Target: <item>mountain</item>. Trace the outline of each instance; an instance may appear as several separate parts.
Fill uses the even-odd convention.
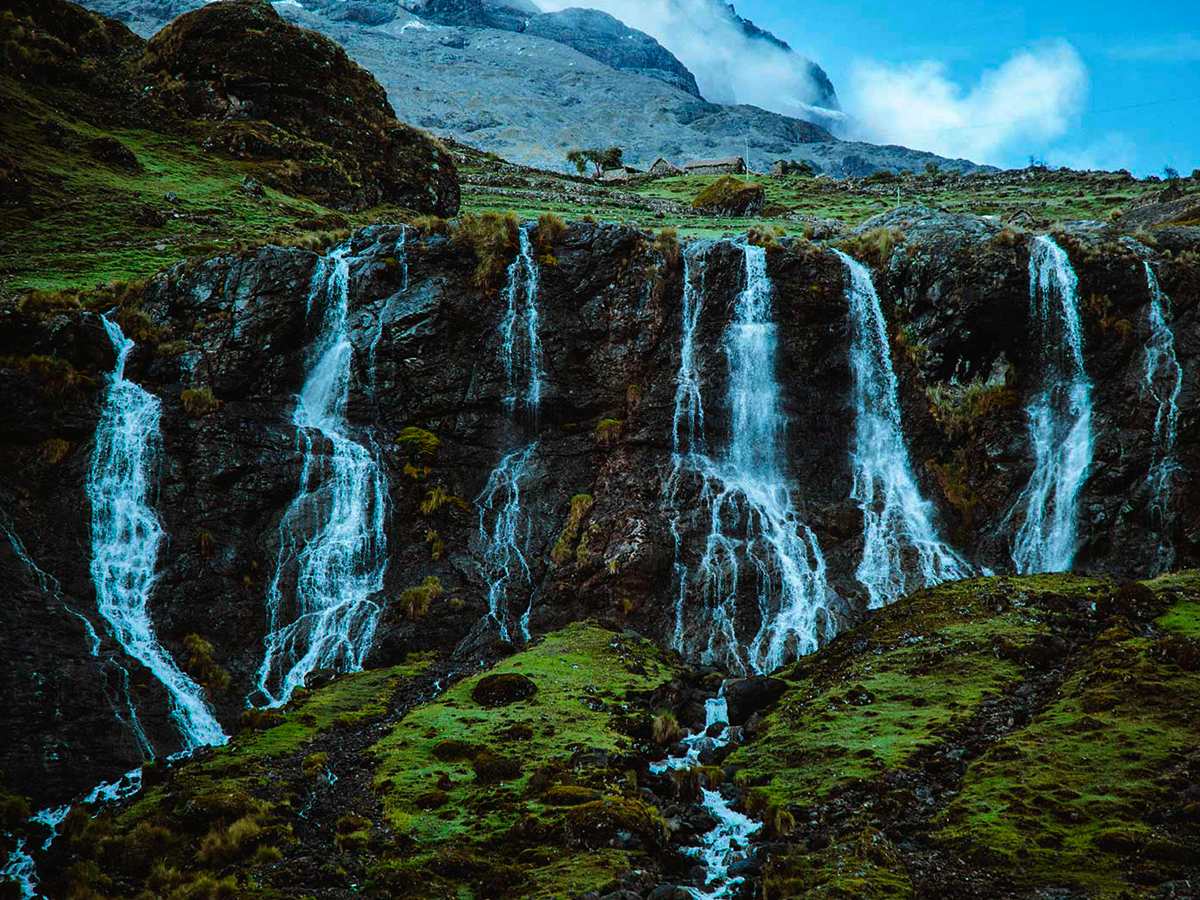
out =
[[[501,155],[513,161],[562,171],[569,168],[564,155],[572,148],[599,144],[623,146],[629,164],[647,166],[661,155],[681,164],[687,160],[749,154],[752,166],[764,171],[777,159],[807,160],[814,170],[838,177],[865,175],[877,170],[919,170],[931,162],[946,170],[974,171],[975,164],[902,148],[838,141],[821,125],[744,104],[713,103],[701,98],[694,73],[652,38],[600,12],[573,10],[541,14],[527,6],[477,0],[286,0],[275,7],[288,20],[331,36],[384,85],[398,117],[438,134]],[[154,33],[182,9],[198,6],[202,0],[88,0],[89,6],[145,34]],[[836,107],[836,97],[830,84],[819,102]],[[814,69],[818,84],[825,74]]]

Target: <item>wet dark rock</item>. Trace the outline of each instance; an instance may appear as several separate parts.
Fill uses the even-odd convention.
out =
[[[755,676],[731,681],[725,685],[725,696],[728,706],[730,724],[739,725],[744,724],[750,716],[767,708],[781,697],[787,687],[786,682],[766,676]]]

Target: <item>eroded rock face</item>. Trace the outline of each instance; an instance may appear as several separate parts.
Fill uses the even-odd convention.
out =
[[[522,529],[532,594],[532,633],[591,616],[668,642],[674,625],[675,549],[663,488],[669,475],[681,331],[682,261],[671,248],[627,227],[572,224],[543,249],[538,310],[545,375],[540,412],[534,421],[511,411],[498,331],[505,305],[495,290],[476,288],[475,260],[467,248],[443,236],[409,236],[400,248],[401,227],[371,227],[355,234],[350,251],[350,335],[355,358],[347,417],[354,435],[377,446],[389,484],[387,572],[371,665],[395,663],[410,651],[459,646],[463,661],[504,651],[489,623],[477,500],[501,456],[537,437],[522,495]],[[318,256],[309,250],[271,248],[176,266],[149,282],[128,375],[163,401],[163,447],[156,504],[168,536],[150,606],[161,641],[183,663],[187,636],[203,636],[230,677],[230,689],[210,698],[226,728],[235,728],[262,654],[265,592],[277,558],[280,519],[297,489],[302,455],[291,416],[318,321],[305,302]],[[160,689],[102,635],[88,572],[88,510],[83,487],[111,349],[94,313],[5,312],[0,320],[0,354],[58,355],[82,375],[72,386],[54,387],[41,370],[6,359],[0,370],[0,504],[36,562],[61,582],[61,598],[41,590],[14,553],[0,554],[0,574],[14,597],[0,612],[6,668],[2,728],[19,738],[0,748],[0,771],[49,802],[127,769],[138,757],[131,739],[115,740],[104,657],[125,661],[147,733],[161,754],[178,748]],[[881,224],[904,233],[874,273],[891,331],[903,418],[916,475],[946,538],[976,564],[1009,571],[1010,511],[1032,468],[1021,403],[1036,381],[1028,335],[1028,236],[980,220],[910,210]],[[1195,232],[1162,233],[1158,248],[1135,248],[1103,230],[1075,229],[1059,236],[1080,276],[1087,369],[1095,384],[1097,455],[1081,506],[1079,569],[1145,575],[1158,542],[1144,494],[1153,410],[1141,393],[1148,298],[1141,258],[1151,258],[1173,303],[1178,353],[1185,373],[1172,539],[1180,567],[1197,560],[1195,362],[1200,353]],[[853,574],[862,550],[861,515],[850,495],[853,418],[844,269],[829,250],[799,240],[769,249],[781,400],[788,426],[782,455],[799,513],[822,545],[842,624],[859,618],[865,597]],[[709,448],[729,442],[724,333],[745,280],[743,250],[725,241],[705,248],[705,299],[695,333]],[[989,383],[1011,392],[965,421],[949,421],[925,391],[952,380]],[[703,515],[681,517],[682,564],[695,566],[708,530]],[[87,616],[103,637],[100,659],[93,657],[69,606]],[[182,392],[210,388],[217,408],[186,413]],[[440,587],[424,610],[399,598],[433,577]],[[696,509],[703,486],[696,478],[677,485],[683,509]],[[739,627],[753,629],[758,611],[748,593],[738,610]],[[523,610],[531,594],[521,581],[510,597]]]

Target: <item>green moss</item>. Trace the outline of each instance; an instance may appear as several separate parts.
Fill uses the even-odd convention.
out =
[[[648,642],[618,635],[588,623],[578,623],[545,637],[527,650],[499,663],[489,672],[459,682],[436,701],[415,709],[372,749],[378,761],[375,780],[391,827],[415,840],[418,849],[430,850],[448,842],[481,843],[496,838],[527,816],[539,816],[544,804],[525,795],[534,773],[566,765],[578,749],[620,756],[631,751],[631,739],[620,730],[615,715],[635,692],[649,692],[669,678],[672,670]],[[521,773],[496,784],[480,785],[472,764],[478,753],[501,745],[513,726],[525,726],[533,737],[520,747]],[[537,693],[523,702],[486,709],[472,699],[472,691],[485,675],[520,674],[534,681]],[[441,781],[450,803],[435,814],[421,808],[416,800]]]
[[[180,402],[186,414],[193,418],[200,418],[208,415],[220,408],[221,404],[207,385],[199,388],[189,388],[181,391]]]
[[[399,609],[410,621],[418,621],[426,616],[430,609],[432,602],[444,594],[444,589],[440,580],[437,576],[427,576],[421,584],[408,588],[401,593],[399,600]]]
[[[570,561],[574,554],[579,540],[582,523],[594,504],[594,498],[589,494],[576,494],[571,500],[567,520],[557,541],[551,552],[551,559],[558,565],[563,565]]]

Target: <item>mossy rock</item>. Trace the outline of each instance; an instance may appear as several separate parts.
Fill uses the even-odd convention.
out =
[[[472,698],[482,706],[493,708],[503,707],[533,697],[537,692],[537,684],[526,676],[518,673],[503,673],[485,676],[476,684],[472,691]]]
[[[520,760],[510,757],[506,757],[489,750],[481,750],[472,761],[472,767],[477,781],[482,784],[493,784],[514,780],[520,777],[522,773],[522,766]]]
[[[692,205],[695,209],[718,216],[741,217],[759,216],[762,212],[765,200],[765,189],[758,183],[739,179],[732,176],[724,176],[705,187],[694,199]]]
[[[581,804],[570,808],[563,821],[563,834],[567,845],[592,850],[613,846],[622,846],[631,843],[647,850],[662,848],[667,839],[667,829],[662,817],[655,808],[636,799],[613,796]]]

